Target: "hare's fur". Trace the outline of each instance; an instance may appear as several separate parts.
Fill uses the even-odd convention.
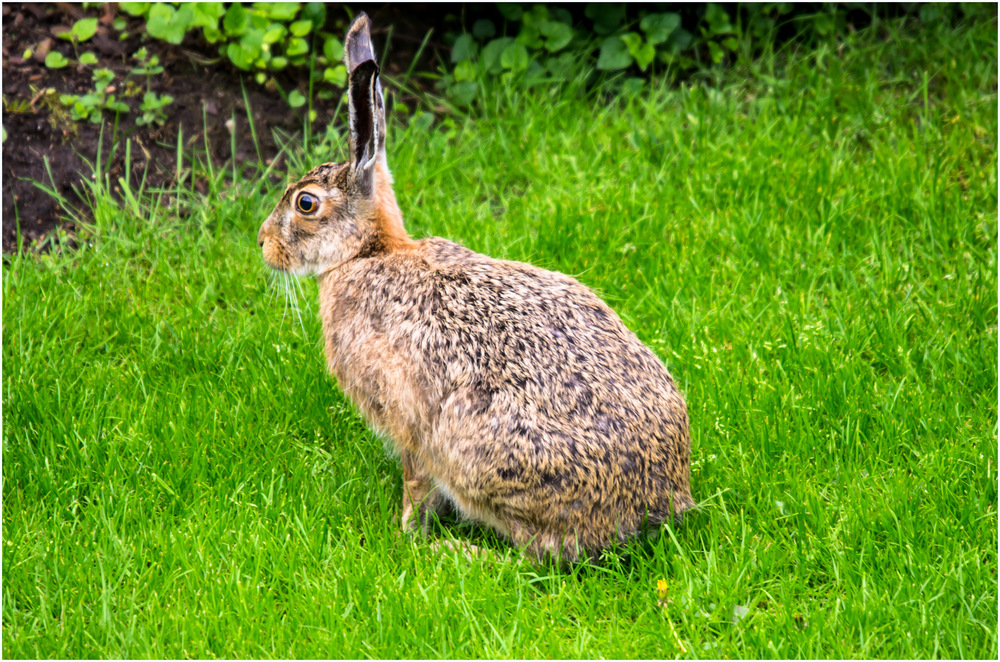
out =
[[[367,172],[362,142],[379,143],[385,128],[380,109],[352,100],[352,128],[355,112],[371,112],[384,127],[378,136],[352,135],[352,163],[320,165],[287,190],[259,233],[265,259],[274,268],[317,275],[327,366],[372,426],[384,433],[401,457],[404,477],[403,528],[416,530],[447,499],[466,517],[487,524],[540,557],[549,553],[571,560],[671,518],[693,506],[689,484],[690,443],[686,405],[663,364],[592,291],[570,277],[522,263],[495,260],[438,237],[413,242],[405,232],[381,143]],[[307,216],[295,209],[296,196],[305,190],[320,201],[319,211]],[[350,30],[368,36],[367,16],[361,15]],[[359,50],[348,32],[348,54]]]

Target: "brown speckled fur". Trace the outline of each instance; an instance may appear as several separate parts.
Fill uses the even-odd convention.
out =
[[[384,118],[379,97],[375,106],[352,100],[352,163],[320,165],[288,189],[258,234],[266,262],[274,268],[317,277],[328,367],[368,421],[388,438],[401,457],[404,475],[403,528],[413,530],[447,499],[467,518],[485,523],[540,557],[552,553],[570,561],[639,532],[644,523],[656,525],[693,507],[689,484],[690,443],[686,405],[664,365],[593,292],[572,278],[527,264],[492,259],[440,238],[412,241],[404,230],[384,152]],[[362,13],[349,30],[346,44],[348,70],[353,73],[366,53],[374,61],[367,17]],[[376,136],[355,135],[355,114],[368,112],[379,126]],[[304,189],[320,200],[319,210],[307,215],[295,210],[295,201]],[[377,158],[367,171],[355,148],[369,139],[377,146]]]

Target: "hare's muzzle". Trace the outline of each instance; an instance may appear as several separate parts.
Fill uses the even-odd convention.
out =
[[[283,248],[275,230],[274,226],[269,220],[263,223],[258,233],[257,242],[262,250],[262,255],[265,262],[270,268],[277,270],[287,270],[290,266],[287,253]]]

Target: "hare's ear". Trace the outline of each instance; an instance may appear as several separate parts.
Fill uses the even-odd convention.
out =
[[[345,42],[345,62],[349,75],[349,108],[351,155],[351,166],[365,191],[374,192],[374,163],[377,158],[384,158],[385,124],[384,104],[375,53],[370,34],[370,18],[362,11],[349,27]]]
[[[378,153],[380,124],[378,106],[376,102],[378,67],[373,60],[367,60],[357,65],[350,75],[349,90],[349,115],[351,167],[364,193],[368,195],[374,194],[375,180],[375,163]]]
[[[352,23],[346,35],[344,55],[345,55],[345,64],[348,72],[352,72],[361,63],[367,60],[376,60],[376,56],[371,39],[370,30],[371,23],[368,15],[361,11]]]

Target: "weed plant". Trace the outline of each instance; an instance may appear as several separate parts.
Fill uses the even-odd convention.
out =
[[[497,80],[478,113],[394,125],[388,143],[400,203],[414,236],[446,236],[479,251],[570,273],[598,291],[669,366],[691,405],[693,491],[700,509],[657,538],[610,550],[597,566],[538,566],[481,528],[445,521],[425,541],[400,534],[400,470],[325,373],[314,282],[291,282],[265,271],[254,236],[284,187],[207,160],[178,140],[183,165],[177,190],[156,191],[97,172],[83,179],[92,196],[94,221],[75,237],[54,236],[45,253],[25,249],[5,258],[3,273],[3,646],[6,657],[224,657],[997,658],[997,34],[995,21],[915,31],[887,22],[807,53],[782,51],[672,87],[661,83],[618,96],[568,83],[527,87]],[[344,159],[346,146],[334,130],[304,151],[292,146],[292,181],[320,159]],[[431,544],[447,537],[476,541],[493,555],[472,561]]]

